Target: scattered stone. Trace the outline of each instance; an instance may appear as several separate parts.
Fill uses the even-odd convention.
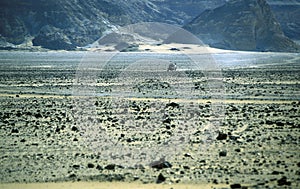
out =
[[[116,166],[115,164],[110,164],[105,167],[104,168],[108,170],[115,170]]]
[[[240,151],[241,153],[241,149],[239,148],[235,149],[235,151],[239,153]]]
[[[90,163],[88,163],[87,167],[90,168],[94,168],[96,166],[94,164]]]
[[[40,118],[42,118],[43,117],[41,113],[36,113],[35,116],[37,119]]]
[[[284,126],[284,123],[280,121],[278,121],[277,120],[276,125],[282,127]]]
[[[157,178],[156,183],[158,184],[162,183],[166,181],[166,177],[163,176],[162,173],[160,173]]]
[[[75,126],[74,125],[71,129],[72,131],[77,132],[79,131],[77,127]]]
[[[286,180],[288,179],[284,176],[282,178],[277,181],[278,186],[284,186],[285,185],[290,186],[291,184],[291,182]]]
[[[226,140],[227,138],[227,134],[223,133],[219,133],[219,134],[216,139],[219,140]]]
[[[132,138],[128,138],[126,141],[129,143],[136,141]]]
[[[282,172],[278,171],[274,171],[270,174],[274,175],[285,174]]]
[[[231,189],[242,188],[241,184],[231,184],[230,187]]]
[[[171,121],[173,121],[169,118],[166,119],[162,122],[165,124],[171,124]]]
[[[174,102],[169,102],[171,103],[166,104],[166,108],[170,107],[174,108],[178,108],[181,106],[179,104]]]
[[[180,51],[180,49],[176,48],[170,48],[171,51]]]
[[[25,139],[21,139],[21,140],[19,141],[23,143],[27,141]]]
[[[96,169],[101,171],[102,170],[103,170],[102,166],[98,165],[97,164]]]
[[[187,170],[191,168],[188,166],[183,166],[183,168]]]
[[[77,177],[76,174],[73,174],[69,175],[69,178],[73,179]]]
[[[15,134],[19,133],[19,130],[15,128],[13,130],[12,128],[11,134]]]
[[[73,165],[73,168],[78,170],[79,168],[80,170],[80,165]]]
[[[185,156],[183,157],[188,157],[193,159],[192,155],[188,153],[187,153],[183,155]]]
[[[229,139],[230,139],[234,141],[237,141],[239,138],[239,136],[231,135],[230,134]]]
[[[226,157],[227,155],[227,151],[221,151],[220,153],[219,151],[219,156],[222,157]]]
[[[150,164],[151,169],[152,168],[155,168],[160,170],[161,169],[167,168],[171,168],[172,166],[169,162],[165,161],[163,157],[161,160],[157,161],[154,162]]]
[[[18,111],[16,115],[17,117],[21,117],[22,115],[22,113]]]

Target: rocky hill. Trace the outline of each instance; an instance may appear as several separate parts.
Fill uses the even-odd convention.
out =
[[[204,12],[184,27],[196,35],[206,43],[214,47],[235,50],[258,51],[281,51],[298,52],[300,48],[292,41],[284,35],[279,24],[275,18],[271,9],[265,0],[233,0],[213,10],[208,10]]]
[[[102,36],[103,32],[116,26],[120,26],[141,21],[152,21],[164,17],[156,9],[155,5],[150,2],[133,0],[129,2],[116,0],[66,0],[62,1],[52,0],[1,0],[0,3],[0,30],[2,45],[6,42],[14,44],[21,44],[27,39],[32,40],[33,45],[40,46],[50,49],[73,49],[77,46],[84,46],[95,41],[97,39]]]

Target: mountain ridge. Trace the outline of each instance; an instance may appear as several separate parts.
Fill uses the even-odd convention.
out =
[[[106,31],[127,25],[142,22],[161,22],[178,25],[182,25],[192,20],[196,16],[208,9],[212,10],[225,4],[226,0],[157,0],[132,0],[128,1],[110,0],[91,0],[87,1],[81,0],[69,0],[63,1],[47,0],[28,0],[25,2],[21,0],[2,0],[0,3],[0,47],[19,47],[23,45],[31,47],[32,45],[55,50],[63,49],[66,50],[73,50],[77,47],[82,47],[92,43],[104,35]],[[292,27],[288,20],[292,18],[288,16],[280,21],[287,23],[283,31],[288,33],[290,37],[297,37],[298,25],[296,24],[297,27]],[[278,2],[275,0],[270,0],[267,2],[273,2],[273,6],[278,7]],[[299,1],[295,0],[292,2],[296,3]]]

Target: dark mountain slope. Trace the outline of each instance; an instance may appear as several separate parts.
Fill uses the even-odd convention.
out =
[[[33,44],[38,46],[40,45],[46,48],[53,49],[72,49],[78,46],[84,46],[95,41],[97,39],[102,36],[103,32],[111,28],[141,21],[151,21],[163,17],[156,9],[155,5],[147,1],[139,1],[99,0],[66,0],[62,1],[52,0],[2,0],[0,3],[1,10],[0,11],[0,40],[15,44],[23,43],[27,37],[33,36]]]
[[[274,12],[276,18],[280,24],[283,31],[286,36],[294,40],[300,40],[300,3],[298,4],[271,4],[272,11]]]
[[[224,5],[213,10],[209,10],[202,13],[199,17],[195,18],[192,22],[184,27],[196,35],[206,43],[214,47],[228,49],[237,50],[260,51],[282,51],[297,52],[300,48],[292,41],[286,37],[284,35],[279,24],[276,20],[269,6],[265,0],[232,0]]]

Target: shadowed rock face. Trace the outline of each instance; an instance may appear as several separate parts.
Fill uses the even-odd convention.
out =
[[[276,18],[280,24],[283,31],[286,36],[292,39],[296,40],[300,40],[300,2],[297,4],[286,4],[288,5],[282,4],[272,4],[270,5],[272,10],[274,13]]]
[[[206,43],[214,47],[227,49],[238,50],[261,51],[283,51],[296,52],[300,49],[296,44],[286,37],[284,35],[279,24],[276,20],[269,6],[265,0],[233,0],[220,7],[213,10],[209,10],[204,12],[185,27],[188,30],[195,34]]]

